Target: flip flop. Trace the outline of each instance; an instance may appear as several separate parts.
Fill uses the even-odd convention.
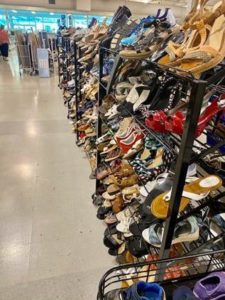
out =
[[[220,177],[214,175],[211,175],[204,177],[185,185],[184,188],[183,194],[181,200],[179,211],[180,212],[184,210],[190,202],[191,200],[195,201],[199,201],[207,197],[211,191],[215,190],[222,186],[222,181]],[[171,191],[158,195],[152,202],[151,205],[151,211],[153,215],[160,219],[166,219],[168,214],[169,208],[169,202],[171,195]]]

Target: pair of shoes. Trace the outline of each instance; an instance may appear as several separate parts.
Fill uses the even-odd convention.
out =
[[[175,228],[174,235],[172,243],[173,244],[184,242],[189,242],[197,240],[199,237],[199,227],[197,221],[195,217],[191,216],[183,221],[178,223]],[[146,242],[150,244],[155,247],[161,247],[162,239],[163,239],[164,225],[161,223],[157,222],[146,229],[142,232],[142,236]]]
[[[135,171],[138,175],[141,181],[145,184],[149,181],[153,181],[154,180],[161,174],[169,170],[170,166],[174,159],[174,155],[170,152],[169,151],[159,147],[152,158],[152,159],[153,160],[146,164],[145,162],[141,161],[138,157],[131,161],[131,165],[133,166]]]
[[[222,185],[222,181],[220,177],[214,175],[210,175],[199,179],[194,178],[194,181],[185,185],[182,196],[180,205],[179,212],[183,211],[191,201],[199,201],[207,197],[209,193],[221,187]],[[168,192],[167,191],[154,198],[151,204],[151,213],[156,217],[160,219],[166,219],[169,209],[169,201],[171,196],[171,192],[172,191]]]
[[[170,43],[167,50],[170,54],[159,60],[159,64],[165,64],[169,66],[177,68],[180,71],[187,71],[192,73],[196,78],[200,78],[201,74],[206,71],[213,68],[224,60],[225,52],[224,42],[225,30],[225,18],[224,14],[225,10],[225,4],[222,0],[221,5],[217,5],[215,10],[205,16],[198,12],[196,14],[195,22],[189,20],[189,24],[185,30],[189,29],[190,27],[194,28],[191,35],[185,39],[183,44],[178,45]],[[202,13],[202,4],[205,5],[207,1],[204,3],[202,2],[200,10]],[[212,28],[208,26],[212,24]]]
[[[181,111],[177,111],[174,115],[170,116],[166,114],[166,113],[162,111],[158,111],[146,118],[145,121],[146,126],[155,131],[163,133],[171,132],[179,135],[183,134],[184,125],[186,118],[185,114]],[[215,99],[212,103],[207,106],[200,116],[198,122],[196,130],[196,137],[199,137],[207,126],[210,121],[219,113],[225,110],[225,99]]]
[[[132,44],[133,48],[132,50],[127,49],[125,50],[120,51],[119,55],[123,58],[138,60],[147,58],[151,56],[160,46],[163,41],[171,34],[170,25],[168,22],[163,22],[159,20],[152,19],[151,23],[150,21],[149,23],[149,27],[148,31],[143,34],[142,37]]]
[[[132,123],[131,125],[126,128],[124,132],[120,130],[116,133],[114,137],[123,153],[126,154],[130,149],[139,148],[139,147],[142,143],[142,140],[144,136],[143,130],[135,123]]]

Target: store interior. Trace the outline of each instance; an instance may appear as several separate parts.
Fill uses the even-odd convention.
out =
[[[33,32],[40,31],[44,31],[52,33],[56,33],[58,29],[57,19],[58,21],[62,15],[65,15],[67,20],[67,26],[71,25],[74,27],[87,28],[88,25],[93,16],[99,21],[97,22],[102,22],[106,16],[100,15],[91,15],[74,13],[68,13],[61,11],[62,12],[54,11],[49,11],[35,10],[35,8],[32,10],[10,9],[6,9],[0,8],[0,23],[5,25],[9,30],[19,30],[28,32],[35,31]],[[108,21],[109,23],[112,17],[108,16]],[[71,24],[68,23],[71,22]]]
[[[84,3],[80,1],[44,1],[41,7],[35,2],[29,8],[27,1],[9,1],[7,6],[4,0],[0,7],[0,36],[0,105],[1,109],[0,162],[1,187],[0,250],[0,299],[5,300],[95,300],[225,300],[225,129],[225,0],[159,1],[142,0],[118,1],[90,0]]]

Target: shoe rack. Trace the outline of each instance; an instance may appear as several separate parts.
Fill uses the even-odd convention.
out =
[[[202,172],[206,171],[203,167],[204,157],[209,154],[212,153],[224,144],[225,140],[221,140],[218,144],[211,148],[207,144],[195,139],[195,133],[202,106],[203,98],[206,92],[206,88],[210,86],[216,88],[217,81],[225,76],[225,70],[223,70],[204,81],[194,79],[190,74],[186,73],[181,75],[177,73],[175,69],[173,70],[164,67],[164,71],[179,79],[185,80],[190,85],[191,89],[190,99],[187,111],[187,114],[182,137],[173,134],[169,137],[173,142],[173,147],[171,147],[171,143],[168,142],[168,135],[161,136],[154,132],[150,129],[134,115],[130,114],[147,132],[155,137],[165,147],[171,151],[176,157],[176,162],[174,172],[176,174],[171,194],[169,209],[169,215],[167,218],[161,247],[159,253],[159,260],[168,259],[171,248],[175,227],[177,223],[192,215],[194,213],[201,211],[225,196],[225,192],[220,190],[214,197],[210,196],[200,202],[198,206],[179,215],[179,208],[180,204],[188,168],[189,164],[196,163],[201,165]],[[124,60],[117,55],[116,55],[114,68],[113,68],[106,92],[99,86],[99,107],[102,103],[103,97],[110,92],[119,66]],[[105,48],[101,48],[99,53],[100,57],[100,82],[102,74],[103,58],[107,53],[112,51]],[[99,115],[98,124],[98,138],[102,134],[101,129],[102,121]],[[161,68],[159,65],[149,62],[149,67],[154,67],[154,69]],[[213,242],[215,238],[209,231],[209,235]],[[190,252],[184,244],[185,251],[187,255]],[[196,242],[196,249],[198,248],[198,244]]]
[[[76,120],[79,120],[78,111],[79,107],[79,103],[81,100],[81,85],[80,80],[81,82],[81,77],[82,73],[79,67],[79,63],[78,61],[81,55],[81,52],[79,47],[75,41],[74,41],[73,45],[74,49],[74,57],[75,67],[74,65],[75,73],[75,97],[76,115]],[[79,142],[79,137],[78,130],[76,130],[76,144],[80,143]]]
[[[225,251],[218,251],[215,247],[216,242],[223,240],[225,236],[225,233],[217,234],[211,232],[209,228],[206,228],[207,234],[207,239],[200,235],[200,239],[192,243],[192,249],[189,248],[186,243],[180,243],[179,246],[172,244],[176,224],[199,212],[207,212],[208,207],[215,205],[221,201],[225,196],[225,191],[224,186],[200,201],[195,206],[191,205],[179,214],[179,209],[187,174],[188,166],[193,163],[198,164],[197,175],[202,176],[208,173],[221,175],[220,170],[216,171],[211,169],[205,158],[209,155],[213,153],[225,144],[225,140],[221,139],[218,143],[211,147],[206,143],[207,136],[204,132],[205,138],[202,140],[196,139],[195,134],[202,107],[203,99],[206,91],[209,87],[219,91],[225,92],[225,88],[223,84],[225,76],[225,69],[223,68],[216,73],[204,80],[199,80],[195,79],[188,73],[179,74],[175,69],[160,66],[147,60],[146,63],[157,72],[168,74],[179,80],[184,81],[190,88],[190,94],[183,134],[180,136],[173,134],[160,134],[148,128],[143,121],[134,114],[126,111],[147,133],[151,135],[166,149],[174,156],[174,163],[170,172],[175,174],[169,204],[169,213],[165,223],[161,249],[146,245],[149,250],[149,255],[153,259],[150,261],[140,262],[132,264],[119,266],[108,271],[101,281],[99,287],[98,300],[103,300],[107,289],[110,289],[113,284],[117,284],[125,283],[130,280],[143,279],[154,277],[154,281],[161,282],[168,286],[178,281],[182,283],[193,278],[203,276],[212,270],[220,270],[224,269],[225,265],[223,261]],[[99,89],[97,106],[101,106],[105,96],[111,92],[115,81],[118,69],[124,61],[117,52],[104,48],[100,47],[99,52]],[[82,72],[78,61],[81,56],[81,51],[74,42],[75,72],[76,113],[77,112],[82,95],[81,91],[82,87]],[[114,56],[114,65],[107,85],[102,83],[104,60],[110,54]],[[107,127],[113,133],[110,127],[99,113],[96,126],[97,138],[102,136],[102,129],[103,125]],[[179,273],[179,279],[172,279],[165,277],[169,267],[179,266],[178,270],[185,271]],[[213,132],[220,116],[217,116],[216,120],[208,126]],[[97,162],[97,167],[101,162],[101,156],[97,150],[96,158]],[[206,248],[211,248],[211,252],[204,254],[199,254]],[[174,257],[180,257],[170,259],[171,249],[175,252]],[[96,192],[101,182],[96,179]],[[134,271],[129,274],[127,269],[131,267]],[[79,136],[77,131],[77,141],[79,141]],[[80,119],[77,114],[76,120]]]

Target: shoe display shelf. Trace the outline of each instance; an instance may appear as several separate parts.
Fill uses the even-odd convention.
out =
[[[176,156],[177,165],[173,168],[172,172],[176,174],[176,180],[174,184],[170,202],[170,209],[173,222],[178,214],[179,200],[182,194],[181,191],[184,185],[184,179],[186,178],[187,166],[193,163],[199,164],[203,167],[199,168],[198,172],[204,174],[203,166],[207,169],[205,171],[210,170],[210,174],[214,174],[221,176],[221,170],[210,169],[210,166],[206,167],[207,163],[204,159],[207,155],[214,153],[225,143],[225,140],[222,140],[211,148],[207,143],[195,138],[195,134],[197,123],[202,105],[201,104],[206,87],[221,91],[222,86],[213,84],[225,76],[225,72],[224,69],[206,81],[196,80],[189,76],[186,77],[176,74],[176,70],[172,71],[164,66],[164,71],[169,73],[175,77],[184,79],[191,84],[191,92],[187,116],[184,127],[185,129],[182,137],[174,134],[159,134],[148,128],[143,121],[142,121],[133,114],[127,111],[146,131],[152,135],[167,149],[174,155]],[[203,208],[216,203],[210,196],[204,205],[200,200],[201,205],[195,208],[195,212]],[[219,194],[216,196],[216,200],[221,199],[225,196],[224,191],[223,193],[218,190]],[[99,107],[102,103],[102,100],[105,94],[104,94],[100,87],[100,92]],[[208,127],[211,131],[215,131],[216,120],[213,126],[212,122]],[[156,64],[149,63],[149,69],[153,64],[155,69],[161,69],[161,67]],[[114,73],[111,78],[115,78],[115,74],[118,67],[114,69]],[[101,136],[101,125],[99,128],[98,135]],[[104,119],[102,120],[100,116],[99,122],[103,122],[107,124]],[[185,216],[178,218],[178,221],[183,220]],[[109,49],[102,49],[102,54]],[[216,157],[223,156],[222,153]],[[202,134],[206,136],[206,131]],[[202,138],[202,140],[206,140],[206,137]],[[170,145],[172,140],[172,146]],[[175,204],[178,207],[174,207]]]
[[[212,231],[206,226],[200,235],[198,241],[193,241],[191,249],[186,243],[182,243],[178,246],[172,244],[176,224],[184,220],[193,215],[208,214],[208,208],[215,206],[223,200],[225,196],[225,191],[223,186],[194,204],[190,205],[179,214],[179,209],[188,168],[188,166],[194,163],[197,165],[197,176],[199,177],[214,174],[220,176],[223,170],[216,170],[210,166],[204,157],[217,152],[217,157],[224,155],[222,153],[218,154],[217,150],[225,144],[225,140],[221,140],[211,148],[206,142],[206,131],[203,132],[201,139],[195,138],[196,129],[202,106],[202,102],[207,88],[212,88],[219,91],[224,91],[223,85],[219,84],[225,75],[224,69],[206,81],[198,80],[194,79],[190,74],[183,74],[181,75],[174,70],[164,67],[163,72],[168,73],[178,79],[185,80],[191,89],[190,99],[185,122],[183,135],[179,136],[175,134],[160,134],[148,128],[144,122],[134,114],[127,111],[145,131],[151,135],[161,143],[174,157],[174,163],[170,171],[174,176],[174,182],[169,203],[169,213],[165,222],[164,232],[160,250],[153,247],[149,248],[149,255],[155,255],[162,261],[170,257],[171,247],[175,252],[175,256],[182,255],[189,255],[199,253],[206,250],[223,249],[224,245],[222,241],[225,236],[224,231],[219,234]],[[107,89],[103,89],[100,84],[99,89],[99,101],[98,105],[101,106],[105,96],[110,93],[119,67],[124,61],[117,54],[115,63]],[[107,121],[99,114],[97,135],[99,138],[102,134],[101,128],[103,124],[107,127]],[[99,81],[101,81],[102,72],[101,67],[103,64],[103,57],[109,50],[101,47],[99,54],[100,54],[100,64]],[[162,72],[162,66],[148,62],[150,69],[158,70]],[[212,121],[208,127],[211,131],[215,131],[215,126],[218,121],[219,115],[214,123]],[[98,152],[98,165],[101,161],[101,157]],[[136,268],[138,265],[130,265],[126,268],[132,267]],[[198,267],[193,266],[193,267],[198,274]],[[99,181],[97,180],[96,188],[98,189]],[[109,126],[113,136],[115,134]],[[210,255],[214,257],[214,250]],[[221,263],[224,269],[224,264]],[[182,244],[182,251],[180,247]]]
[[[76,116],[74,120],[73,121],[74,126],[74,130],[76,134],[76,145],[80,147],[84,145],[83,139],[81,139],[79,130],[78,130],[80,118],[79,110],[82,108],[83,100],[83,92],[84,86],[86,81],[85,80],[84,71],[85,69],[80,61],[84,56],[80,47],[79,43],[74,40],[72,42],[72,46],[74,50],[74,59],[75,81],[75,108]],[[85,151],[86,156],[90,164],[92,170],[94,170],[96,166],[96,152],[94,151]],[[92,126],[92,127],[95,132],[96,129],[96,125],[93,121]],[[89,76],[95,76],[90,73],[88,73]]]
[[[71,53],[70,40],[69,38],[63,37],[62,36],[61,42],[58,46],[57,48],[58,56],[58,73],[59,83],[59,87],[62,88],[62,80],[60,81],[61,78],[65,82],[67,82],[72,79],[71,78],[68,68],[69,64],[69,57]]]
[[[168,287],[179,283],[194,284],[193,280],[203,276],[212,271],[224,270],[224,256],[225,228],[224,224],[214,229],[211,222],[215,215],[225,212],[225,191],[224,187],[225,173],[221,163],[224,153],[225,139],[223,129],[218,126],[222,117],[222,111],[214,108],[208,112],[206,104],[210,107],[209,100],[206,96],[208,92],[213,91],[213,96],[220,98],[225,92],[225,71],[223,63],[218,64],[216,70],[207,73],[203,80],[195,79],[191,73],[156,63],[146,57],[141,60],[129,59],[116,51],[100,45],[98,55],[98,71],[91,60],[84,62],[85,51],[75,41],[73,60],[75,73],[74,96],[72,101],[75,115],[72,119],[77,138],[77,146],[83,145],[92,169],[91,179],[96,179],[96,191],[92,196],[93,202],[98,208],[97,217],[102,220],[111,216],[113,221],[108,223],[105,231],[103,241],[110,255],[115,256],[116,262],[121,265],[108,271],[101,281],[99,288],[98,299],[118,299],[105,295],[115,288],[126,288],[130,286],[137,280],[159,282]],[[109,174],[114,174],[112,161],[116,167],[117,159],[107,160],[98,146],[105,134],[119,150],[123,150],[116,134],[121,124],[127,119],[131,119],[142,135],[142,143],[148,137],[152,143],[166,154],[166,163],[162,163],[162,168],[153,167],[153,172],[148,174],[147,178],[140,172],[140,168],[134,164],[133,158],[126,158],[126,152],[122,152],[118,157],[122,166],[124,160],[138,180],[134,182],[146,191],[144,197],[135,196],[116,214],[112,209],[112,216],[107,208],[109,201],[101,195],[107,191],[108,184],[102,179],[98,179],[98,172],[104,171],[109,169]],[[137,78],[143,69],[154,73],[156,78],[172,79],[169,94],[165,97],[165,101],[173,99],[173,84],[179,92],[179,98],[187,99],[185,114],[182,118],[174,121],[173,117],[162,120],[160,114],[156,125],[161,128],[165,126],[164,122],[168,122],[167,126],[179,125],[177,134],[170,130],[159,130],[152,125],[155,111],[166,111],[162,102],[158,103],[158,108],[149,112],[149,105],[143,105],[142,109],[134,110],[127,105],[117,99],[108,104],[116,104],[116,110],[111,113],[117,116],[113,125],[101,110],[108,96],[115,96],[117,85],[122,82],[129,83],[129,77]],[[90,92],[97,82],[98,88],[98,99],[92,99],[86,96],[85,87],[88,83]],[[105,64],[110,58],[114,62],[109,77],[105,81],[104,70]],[[92,102],[91,115],[97,113],[97,119],[85,117],[87,102]],[[116,226],[122,222],[119,218],[120,211],[126,218],[123,229],[117,230]],[[120,180],[127,179],[121,170],[117,183],[121,194],[124,188],[120,185]],[[70,69],[71,57],[65,52],[64,57],[68,55],[70,63],[65,59],[66,70]],[[161,191],[154,194],[155,187],[147,184],[152,181],[156,181],[155,186]],[[66,102],[68,106],[68,113],[71,108],[71,100],[70,95]],[[135,232],[129,235],[130,225],[135,225]],[[90,139],[86,133],[87,127],[93,134]],[[144,148],[139,149],[134,155],[139,155]],[[210,116],[210,123],[207,119],[206,111]],[[167,184],[161,187],[161,180]],[[153,164],[158,157],[154,155]],[[220,162],[219,166],[215,163],[216,159]],[[161,98],[155,97],[156,103]],[[125,187],[135,188],[129,184]],[[116,191],[117,182],[113,187]],[[166,177],[159,177],[166,173]],[[65,81],[71,79],[70,75]],[[179,90],[179,84],[183,87]],[[157,85],[159,92],[161,87]],[[190,172],[194,167],[194,172]],[[133,149],[132,145],[129,150]]]
[[[79,62],[78,61],[81,56],[81,52],[79,46],[76,42],[77,41],[73,41],[74,53],[74,62],[75,80],[75,101],[76,105],[75,106],[76,116],[75,121],[77,122],[79,119],[78,113],[79,105],[82,99],[81,88],[82,88],[81,81],[82,75],[82,71],[80,68]],[[77,128],[77,125],[76,128],[76,144],[80,145],[79,144],[79,136]]]

